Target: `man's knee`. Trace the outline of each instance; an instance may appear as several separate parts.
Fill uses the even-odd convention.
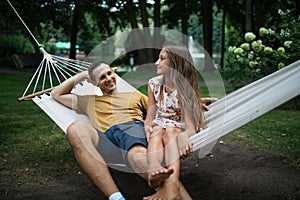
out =
[[[146,147],[145,147],[141,145],[137,145],[133,147],[128,151],[127,157],[128,161],[133,167],[135,166],[139,168],[141,168],[146,167],[148,163],[147,160],[147,151]]]
[[[90,129],[90,128],[85,122],[81,121],[76,121],[69,125],[66,131],[69,142],[71,145],[72,146],[76,145],[77,144],[85,137],[91,137],[92,135],[93,134],[88,134],[94,129]]]
[[[72,137],[71,138],[76,136],[77,134],[78,136],[79,130],[78,132],[78,127],[80,127],[83,122],[81,121],[75,121],[71,123],[67,128],[66,132],[68,137]]]

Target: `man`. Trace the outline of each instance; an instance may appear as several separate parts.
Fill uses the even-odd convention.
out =
[[[142,177],[147,180],[148,175],[147,170],[148,166],[147,157],[147,143],[144,132],[143,121],[146,113],[147,103],[147,97],[139,92],[117,92],[117,86],[116,77],[109,65],[101,62],[96,62],[91,65],[88,71],[82,72],[68,79],[52,90],[51,94],[54,99],[64,105],[81,113],[87,114],[91,122],[91,125],[81,121],[76,121],[67,128],[67,136],[78,164],[99,190],[110,200],[123,200],[124,198],[113,180],[106,163],[122,161]],[[87,79],[94,85],[100,88],[103,94],[102,96],[79,96],[72,93],[71,92],[75,85]],[[180,182],[180,194],[183,199],[191,199],[189,195]]]

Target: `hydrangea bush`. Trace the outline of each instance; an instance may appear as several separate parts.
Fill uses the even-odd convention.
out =
[[[299,20],[291,20],[292,15],[288,12],[285,13],[279,10],[281,17],[291,21],[281,22],[284,24],[277,30],[270,28],[261,27],[257,35],[251,32],[247,32],[244,36],[245,41],[241,44],[236,46],[229,46],[226,57],[226,65],[222,71],[227,80],[238,85],[243,85],[258,79],[262,77],[286,66],[300,59],[300,46],[299,42],[300,38],[299,29],[300,31]]]

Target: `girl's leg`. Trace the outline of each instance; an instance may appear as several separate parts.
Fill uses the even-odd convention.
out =
[[[186,190],[180,191],[184,189],[179,180],[180,168],[180,161],[177,143],[177,136],[181,131],[180,129],[174,128],[167,128],[164,135],[163,136],[163,140],[165,151],[165,159],[167,167],[168,170],[173,172],[174,173],[170,174],[168,178],[164,179],[164,181],[162,185],[158,189],[156,193],[150,196],[144,198],[144,200],[163,199],[181,199],[182,195],[181,194],[182,191],[184,197],[189,196],[184,193]]]
[[[163,133],[163,128],[162,128],[159,126],[154,126],[153,128],[153,132],[150,136],[148,146],[148,152],[147,150],[148,156],[148,160],[149,170],[150,172],[160,170],[162,167],[161,163],[162,163],[164,155],[163,148],[163,143],[162,139]]]
[[[177,142],[177,136],[181,131],[181,129],[177,128],[167,128],[166,130],[166,134],[164,134],[163,139],[164,144],[165,148],[165,159],[167,167],[167,168],[172,169],[173,169],[174,173],[171,175],[179,179],[180,169],[180,160]]]
[[[162,166],[162,163],[164,159],[164,150],[163,139],[164,129],[159,126],[154,126],[153,128],[153,132],[150,137],[150,139],[148,145],[148,164],[149,168],[148,172],[148,183],[150,187],[156,188],[160,186],[164,181],[165,179],[169,177],[172,172]]]

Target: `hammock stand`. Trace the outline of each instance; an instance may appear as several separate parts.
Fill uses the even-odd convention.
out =
[[[239,89],[233,92],[210,105],[210,110],[204,114],[207,126],[207,128],[199,133],[190,137],[193,144],[193,150],[199,150],[199,158],[209,153],[216,141],[221,137],[242,126],[300,94],[300,60],[299,60],[265,77]],[[33,76],[21,98],[17,100],[22,101],[32,99],[65,133],[68,126],[73,122],[77,120],[82,120],[89,123],[87,116],[79,114],[55,101],[49,93],[55,85],[52,78],[53,73],[57,82],[62,83],[61,79],[65,79],[79,72],[89,68],[90,63],[83,61],[74,60],[48,54],[44,49],[37,41],[17,12],[8,0],[7,1],[10,5],[17,15],[27,30],[35,40],[43,54],[43,59]],[[101,95],[101,90],[86,82],[77,85],[72,92],[81,95],[94,94]],[[117,75],[117,89],[121,92],[126,92],[135,91],[137,90]],[[31,94],[27,95],[29,90],[32,90]],[[44,78],[40,79],[41,75]]]

